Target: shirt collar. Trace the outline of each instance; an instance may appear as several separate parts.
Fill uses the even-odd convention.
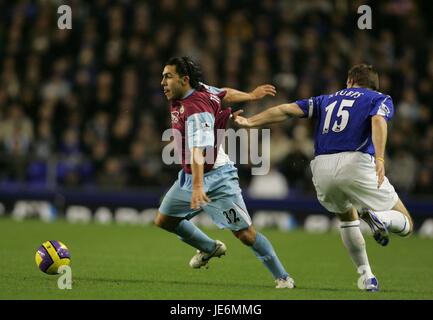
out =
[[[185,99],[191,95],[195,90],[194,89],[190,89],[182,98],[182,100]]]

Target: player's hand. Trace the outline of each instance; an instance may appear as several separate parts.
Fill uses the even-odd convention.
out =
[[[239,115],[240,114],[244,111],[243,110],[239,110],[233,113],[232,112],[231,118],[238,126],[243,127],[249,127],[251,126],[248,119]]]
[[[207,197],[207,196],[205,192],[204,192],[202,188],[194,188],[192,194],[190,209],[199,209],[201,205],[207,204],[208,203],[212,201]]]
[[[378,184],[377,188],[379,189],[382,184],[384,180],[385,175],[385,171],[384,162],[379,160],[376,160],[376,173],[378,180]]]
[[[277,95],[276,94],[276,89],[273,85],[265,84],[267,85],[263,85],[256,87],[251,93],[250,91],[251,99],[252,100],[258,100],[268,95],[273,96]]]

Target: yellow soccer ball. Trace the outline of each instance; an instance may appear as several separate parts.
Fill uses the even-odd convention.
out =
[[[35,258],[36,264],[41,271],[47,274],[53,275],[58,273],[59,267],[70,264],[71,258],[69,250],[66,245],[59,241],[53,240],[45,241],[38,249],[36,253]]]

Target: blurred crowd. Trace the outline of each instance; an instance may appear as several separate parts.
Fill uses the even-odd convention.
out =
[[[276,104],[335,91],[345,86],[347,71],[351,65],[364,62],[373,64],[380,74],[381,91],[393,97],[396,113],[391,123],[387,147],[387,175],[398,191],[406,194],[433,195],[433,11],[431,1],[399,0],[392,1],[300,0],[231,0],[85,1],[0,1],[0,183],[4,185],[24,182],[35,185],[76,187],[95,186],[115,188],[134,187],[164,187],[172,183],[180,167],[164,165],[161,160],[161,150],[167,142],[161,142],[161,133],[170,126],[168,106],[162,93],[160,84],[163,65],[170,56],[183,55],[192,56],[201,63],[207,84],[232,87],[247,91],[260,84],[271,83],[277,87],[278,96],[242,106],[248,114]],[[283,126],[272,126],[270,153],[272,169],[268,176],[252,176],[249,165],[239,166],[241,182],[253,194],[264,194],[264,186],[271,184],[275,187],[269,196],[285,196],[290,193],[313,193],[308,161],[313,157],[313,123],[307,120],[289,120]],[[57,26],[57,6],[65,3],[72,7],[72,30],[60,30]],[[359,30],[357,8],[363,4],[371,4],[373,16],[373,30]]]

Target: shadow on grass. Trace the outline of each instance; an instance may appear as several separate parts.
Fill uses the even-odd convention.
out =
[[[275,290],[275,288],[268,284],[261,285],[244,283],[226,282],[217,283],[219,282],[193,281],[183,281],[140,279],[122,279],[75,277],[74,280],[75,283],[92,282],[101,282],[121,285],[123,283],[127,284],[150,285],[159,285],[164,284],[174,286],[189,286],[193,285],[198,286],[203,286],[207,289],[214,288],[235,288],[257,290]],[[352,289],[344,288],[314,287],[298,285],[295,290],[290,292],[302,291],[300,292],[330,292],[353,293],[364,293],[356,288]],[[401,290],[385,290],[380,291],[379,293],[393,293],[432,294],[431,291]],[[376,293],[367,293],[371,295]],[[286,290],[278,290],[283,292]]]
[[[214,282],[198,281],[183,281],[161,280],[139,279],[120,279],[98,278],[79,277],[75,277],[73,282],[102,282],[114,284],[119,284],[124,283],[128,284],[157,285],[164,284],[174,286],[174,285],[187,286],[196,285],[200,286],[201,285],[207,288],[234,288],[251,289],[258,290],[256,289],[264,290],[268,289],[270,290],[274,290],[276,289],[268,284],[261,285],[244,283],[224,282],[220,283]],[[354,292],[358,293],[361,291],[356,290],[333,288],[323,288],[301,287],[296,287],[296,291],[318,291],[341,292]]]

